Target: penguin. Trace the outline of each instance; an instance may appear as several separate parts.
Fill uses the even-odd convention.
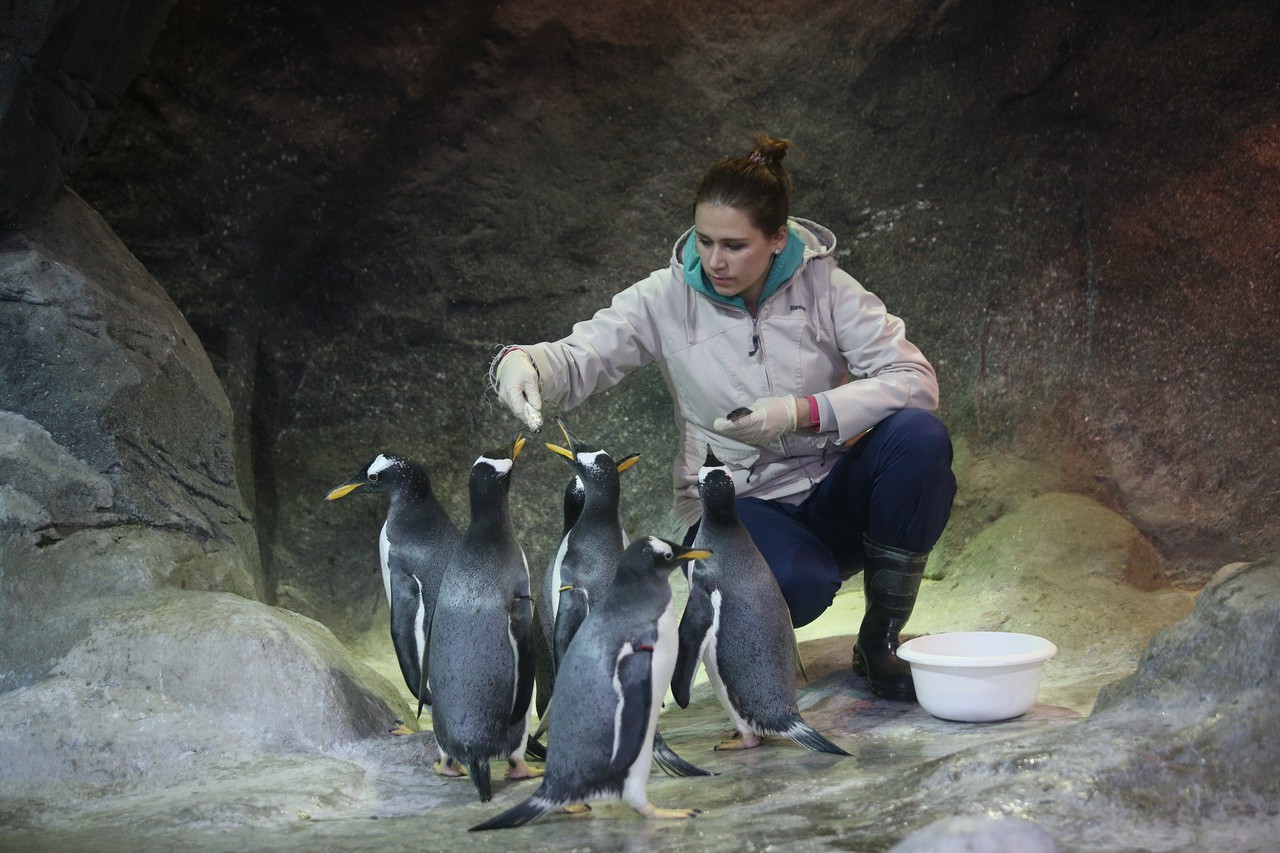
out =
[[[544,636],[552,650],[553,676],[559,661],[594,602],[601,600],[612,583],[617,564],[627,543],[619,518],[619,472],[634,463],[638,456],[627,456],[625,464],[618,463],[604,450],[587,445],[572,434],[562,418],[556,420],[565,439],[565,447],[547,442],[548,449],[568,459],[583,490],[581,509],[573,524],[566,523],[565,534],[540,587],[537,611]]]
[[[709,448],[698,482],[703,516],[692,547],[712,552],[714,556],[691,563],[688,574],[689,594],[679,628],[679,651],[672,684],[673,696],[682,708],[688,706],[691,687],[699,662],[703,663],[712,686],[740,736],[720,744],[716,749],[749,749],[760,745],[759,735],[782,735],[810,750],[841,755],[849,754],[808,725],[799,714],[795,684],[798,656],[790,614],[775,577],[737,515],[732,475]]]
[[[528,564],[516,538],[509,511],[508,494],[513,466],[525,442],[519,433],[510,447],[485,453],[473,463],[469,480],[471,521],[445,570],[428,637],[428,656],[423,672],[429,672],[433,727],[439,750],[435,771],[442,776],[470,775],[483,803],[492,799],[489,761],[501,758],[508,762],[507,779],[522,779],[542,775],[524,760],[534,679],[534,628]]]
[[[540,737],[545,727],[547,708],[550,701],[554,676],[552,656],[553,628],[554,615],[551,601],[552,593],[549,587],[566,550],[568,535],[581,513],[585,500],[585,490],[581,478],[574,474],[565,488],[563,499],[563,525],[558,547],[539,584],[539,591],[534,609],[537,622],[535,640],[537,656],[536,665],[536,692],[535,707],[537,715],[543,723],[533,737]]]
[[[562,658],[556,685],[556,702],[575,710],[559,717],[550,731],[545,773],[537,791],[529,799],[470,829],[474,831],[519,826],[557,809],[575,807],[594,801],[621,799],[647,818],[688,818],[699,814],[698,808],[662,809],[648,800],[647,789],[659,712],[675,665],[678,641],[669,574],[682,563],[711,556],[705,551],[685,548],[651,535],[632,543],[622,555],[611,589],[592,608]]]
[[[460,531],[434,494],[429,475],[423,466],[402,455],[387,452],[378,455],[363,469],[344,483],[328,492],[326,500],[333,501],[357,491],[390,495],[389,507],[379,538],[380,561],[384,588],[390,609],[392,642],[403,678],[411,693],[423,704],[431,705],[429,692],[421,688],[425,681],[421,671],[427,631],[445,568],[461,537]]]

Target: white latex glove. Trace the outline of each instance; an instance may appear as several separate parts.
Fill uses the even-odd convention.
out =
[[[714,430],[753,446],[768,445],[785,434],[797,430],[797,399],[790,395],[781,397],[763,397],[754,402],[746,412],[735,418],[725,417],[717,418],[712,425]]]
[[[542,401],[539,376],[530,356],[521,349],[512,349],[502,357],[495,371],[495,380],[499,399],[509,407],[516,417],[534,431],[539,431],[543,422],[541,413]]]

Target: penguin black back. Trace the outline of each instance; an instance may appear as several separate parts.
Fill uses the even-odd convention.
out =
[[[488,452],[477,459],[469,478],[472,519],[446,570],[429,638],[429,660],[433,706],[433,725],[441,757],[435,768],[442,775],[458,775],[457,764],[466,765],[482,801],[490,799],[489,761],[504,757],[510,766],[507,778],[516,779],[538,775],[523,762],[533,684],[533,623],[527,562],[515,536],[507,503],[511,472],[524,440],[518,435],[511,449]]]

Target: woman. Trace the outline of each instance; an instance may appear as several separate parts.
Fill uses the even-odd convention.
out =
[[[498,395],[528,427],[539,428],[543,401],[571,410],[595,390],[617,384],[629,371],[656,362],[672,394],[681,443],[674,465],[675,509],[692,542],[700,512],[696,478],[709,446],[734,472],[740,516],[777,578],[797,627],[809,623],[830,605],[842,581],[862,570],[867,606],[854,649],[854,668],[867,674],[872,691],[886,699],[915,699],[908,665],[896,657],[900,631],[912,612],[928,554],[946,525],[955,491],[950,438],[936,414],[938,387],[934,370],[881,301],[835,264],[835,237],[825,227],[787,215],[791,180],[782,164],[789,142],[761,135],[748,156],[723,158],[704,174],[694,196],[694,226],[676,242],[670,265],[616,295],[611,304],[555,342],[506,347],[489,368]]]

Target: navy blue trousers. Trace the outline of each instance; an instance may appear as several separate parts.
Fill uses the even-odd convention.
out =
[[[747,496],[736,501],[738,514],[778,581],[796,627],[810,623],[829,607],[845,576],[862,570],[864,534],[879,544],[917,552],[930,551],[947,525],[957,485],[952,469],[952,444],[946,427],[933,412],[907,408],[887,417],[834,463],[831,471],[801,503],[794,505]],[[697,524],[686,535],[685,545],[692,543]]]

